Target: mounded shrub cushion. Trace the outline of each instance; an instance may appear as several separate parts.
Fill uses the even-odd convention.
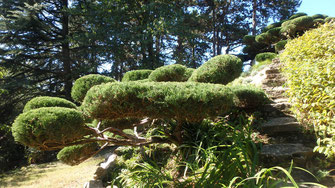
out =
[[[93,86],[103,84],[101,83],[115,82],[116,80],[110,77],[105,76],[96,74],[91,74],[82,77],[76,80],[72,88],[71,95],[71,96],[76,102],[81,103],[85,96],[87,91]]]
[[[201,82],[219,84],[226,84],[232,81],[240,75],[242,71],[243,62],[237,57],[233,55],[220,55],[212,58],[194,71],[188,81]]]
[[[243,41],[241,41],[245,44],[252,45],[255,41],[255,36],[253,35],[246,35],[243,37]]]
[[[308,15],[305,13],[299,12],[301,13],[297,13],[293,15],[288,19],[291,20],[292,20],[299,17],[306,16]]]
[[[236,86],[232,86],[231,88],[234,94],[234,103],[235,107],[242,108],[250,109],[262,107],[265,104],[269,102],[269,100],[266,95],[262,89],[251,86],[243,85],[234,85]]]
[[[28,111],[19,115],[15,120],[12,127],[12,133],[16,141],[17,141],[27,146],[35,148],[41,150],[52,150],[59,146],[69,143],[81,138],[89,132],[84,128],[84,119],[82,114],[78,111],[74,109],[67,108],[61,107],[45,107]]]
[[[163,82],[159,83],[155,82],[139,83],[136,84],[125,82],[119,83],[111,83],[95,86],[91,89],[88,92],[81,107],[84,113],[94,119],[114,119],[131,117],[144,118],[142,117],[161,118],[172,118],[180,120],[186,120],[190,122],[198,121],[208,117],[215,116],[228,111],[233,104],[233,95],[230,89],[222,85],[214,84],[195,83],[183,82]]]
[[[60,160],[66,164],[69,165],[73,166],[79,164],[85,160],[97,151],[98,145],[97,143],[90,143],[86,144],[83,144],[65,147],[57,154],[57,159]]]
[[[26,112],[30,110],[39,108],[44,107],[59,107],[74,108],[75,110],[76,106],[74,103],[73,103],[65,99],[57,97],[53,97],[44,96],[40,97],[36,97],[31,100],[28,102],[26,104],[24,108],[23,112]]]
[[[276,43],[275,47],[275,51],[278,52],[284,49],[285,49],[285,45],[287,44],[287,40],[283,40],[279,41],[278,43]]]
[[[255,58],[257,60],[255,61],[262,62],[260,61],[270,60],[274,59],[277,55],[276,53],[269,52],[265,52],[263,53],[257,54]]]
[[[129,71],[125,73],[122,79],[122,82],[129,81],[134,81],[147,79],[152,72],[152,70],[132,70],[134,71]]]
[[[169,65],[160,67],[156,69],[150,74],[148,79],[151,81],[160,82],[174,81],[181,82],[187,81],[188,77],[185,74],[187,67],[184,66],[179,64],[172,64],[174,65]]]
[[[100,128],[101,130],[107,128],[111,127],[123,130],[124,129],[130,129],[134,128],[134,124],[136,124],[140,123],[141,119],[137,118],[121,118],[121,119],[103,120],[102,120],[100,124]],[[98,120],[94,120],[93,122],[93,126],[96,127],[99,122]]]

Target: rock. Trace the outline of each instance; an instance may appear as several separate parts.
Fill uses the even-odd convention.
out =
[[[101,180],[90,180],[89,182],[85,183],[84,188],[104,188],[103,184]]]
[[[279,117],[270,119],[270,120],[263,124],[261,126],[262,131],[267,134],[272,135],[285,132],[297,132],[301,130],[300,128],[300,124],[297,122],[295,118],[287,116],[288,117]]]
[[[261,155],[262,161],[266,164],[271,166],[273,165],[285,163],[289,162],[294,159],[294,163],[298,165],[302,165],[304,166],[307,160],[308,159],[313,156],[313,149],[309,147],[307,147],[301,144],[292,143],[290,144],[274,144],[264,145],[261,151]]]
[[[116,162],[117,155],[115,154],[111,154],[107,159],[106,161],[100,164],[100,166],[99,166],[94,174],[94,180],[99,180],[103,179],[103,178],[107,173],[108,169],[113,166]]]

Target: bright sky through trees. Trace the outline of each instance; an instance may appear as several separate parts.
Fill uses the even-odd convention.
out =
[[[301,6],[298,8],[298,12],[304,12],[308,14],[308,15],[321,14],[325,14],[329,16],[335,17],[335,9],[334,11],[335,4],[335,0],[303,0]]]

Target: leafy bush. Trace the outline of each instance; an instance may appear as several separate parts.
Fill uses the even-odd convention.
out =
[[[304,33],[304,31],[308,30],[314,25],[313,18],[309,16],[302,16],[291,20],[289,20],[283,23],[282,26],[281,33],[286,36],[289,37],[293,38],[297,36],[295,35],[300,35]]]
[[[267,26],[263,29],[263,32],[266,32],[270,30],[275,28],[280,27],[283,21],[279,22],[276,22],[271,24]]]
[[[111,83],[95,86],[91,89],[88,92],[81,107],[84,113],[93,118],[98,119],[114,119],[130,117],[134,117],[141,118],[145,117],[158,118],[169,118],[192,121],[199,121],[206,117],[211,117],[227,111],[232,105],[232,91],[227,87],[216,84],[208,84],[183,82],[179,83],[171,82],[158,83],[152,82],[134,84],[126,82],[121,82],[119,83]]]
[[[287,40],[283,40],[279,41],[278,44],[277,42],[275,46],[275,50],[278,54],[278,52],[285,49],[285,45],[287,44]]]
[[[293,15],[288,19],[291,20],[292,20],[299,17],[306,16],[308,15],[305,13],[297,13]]]
[[[60,160],[66,164],[73,166],[78,164],[82,162],[90,157],[96,152],[98,148],[98,144],[96,143],[89,143],[87,144],[83,144],[65,147],[57,154],[57,159]]]
[[[335,17],[327,17],[326,19],[325,17],[325,22],[328,22],[326,23],[333,21],[334,22],[335,21]]]
[[[241,108],[249,108],[247,109],[259,108],[263,106],[265,104],[269,102],[269,100],[264,92],[264,90],[253,86],[243,85],[236,85],[231,87],[235,97],[234,99],[234,103],[236,107]]]
[[[152,72],[152,70],[132,70],[134,71],[129,71],[125,73],[122,79],[122,82],[129,81],[134,81],[147,79]]]
[[[251,35],[245,35],[243,38],[243,43],[246,44],[250,45],[254,43],[255,41],[255,36]]]
[[[222,84],[226,84],[232,81],[236,78],[240,76],[242,69],[243,64],[241,60],[237,57],[232,55],[220,55],[215,57],[214,57],[195,70],[191,76],[188,81],[201,82],[209,83]]]
[[[277,54],[275,53],[270,52],[267,52],[263,53],[257,54],[255,59],[260,62],[262,61],[271,60],[275,58],[276,56],[277,58]]]
[[[179,64],[172,64],[174,65],[169,65],[160,67],[156,69],[149,75],[149,79],[150,81],[161,82],[174,81],[178,82],[182,82],[187,81],[188,77],[185,74],[187,67],[184,66]]]
[[[126,129],[130,129],[134,128],[134,124],[136,124],[140,123],[140,119],[136,118],[121,118],[123,119],[103,120],[100,123],[100,127],[101,129],[105,129],[111,127],[116,128],[121,130]],[[100,122],[97,120],[96,119],[93,123],[93,127],[97,127],[95,126]]]
[[[46,107],[57,107],[74,108],[75,110],[76,106],[74,103],[73,103],[65,99],[56,97],[51,97],[44,96],[40,97],[36,97],[31,100],[27,103],[26,104],[23,110],[23,112],[27,112],[27,111],[39,108]]]
[[[308,126],[308,128],[317,132],[318,140],[318,145],[315,150],[328,156],[335,157],[335,114],[334,110],[335,106],[335,50],[335,23],[327,23],[317,29],[315,29],[307,32],[302,36],[287,43],[284,53],[280,55],[280,59],[285,64],[284,71],[288,79],[288,94],[293,104],[293,111],[296,115],[298,119]]]
[[[328,17],[327,15],[321,14],[316,14],[311,17],[314,19],[324,19]]]
[[[86,93],[92,86],[102,84],[102,83],[115,82],[115,79],[106,76],[95,74],[91,74],[82,77],[76,80],[72,88],[71,95],[71,96],[76,102],[81,103],[83,100],[86,94]]]
[[[15,120],[12,126],[12,133],[16,141],[21,143],[27,146],[35,148],[41,150],[50,150],[57,149],[61,146],[76,140],[82,137],[88,133],[84,128],[84,120],[82,114],[78,111],[73,109],[61,107],[45,107],[28,111],[19,115]]]

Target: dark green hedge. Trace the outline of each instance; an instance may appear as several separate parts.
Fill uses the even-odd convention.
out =
[[[278,54],[278,52],[285,49],[285,45],[287,44],[287,40],[283,40],[279,41],[278,44],[277,42],[275,46],[275,50]]]
[[[130,81],[134,81],[147,79],[152,72],[152,70],[132,70],[134,71],[129,71],[125,73],[122,79],[122,82]]]
[[[263,53],[257,54],[255,59],[257,60],[255,61],[262,62],[260,61],[270,60],[274,59],[277,55],[278,54],[270,52],[267,52]]]
[[[76,140],[83,137],[88,132],[84,127],[84,119],[81,113],[77,110],[68,108],[60,107],[44,107],[28,111],[19,115],[15,120],[12,127],[12,133],[16,141],[21,143],[27,146],[35,148],[41,150],[51,150],[50,146],[51,147],[61,146],[65,144]]]
[[[74,108],[75,110],[76,106],[74,103],[62,98],[54,97],[40,96],[42,97],[36,97],[29,101],[25,106],[23,112],[26,112],[30,110],[39,108],[44,107],[59,107]]]
[[[71,95],[73,99],[77,102],[81,103],[83,100],[85,96],[87,91],[93,86],[95,85],[99,85],[103,83],[113,82],[117,81],[114,79],[106,76],[95,74],[91,74],[82,77],[76,80],[72,88]]]
[[[57,159],[62,161],[63,162],[68,165],[74,166],[79,164],[88,158],[88,157],[96,152],[98,148],[98,144],[96,143],[87,143],[89,144],[84,144],[71,146],[63,148],[57,155]]]
[[[159,82],[161,83],[154,82],[140,83],[136,84],[125,82],[119,83],[111,83],[95,86],[88,92],[81,107],[84,113],[94,119],[114,119],[132,117],[136,117],[141,118],[145,117],[158,118],[172,118],[180,120],[186,120],[190,122],[198,121],[208,117],[216,116],[218,114],[227,112],[233,106],[233,96],[231,90],[227,87],[217,84],[192,83],[188,82]]]
[[[234,94],[234,103],[235,107],[240,108],[248,108],[246,109],[257,108],[262,107],[263,105],[269,102],[269,100],[263,90],[259,88],[251,86],[243,85],[238,85],[231,87],[231,88]]]
[[[243,64],[241,60],[237,57],[233,55],[220,55],[212,58],[197,69],[195,70],[191,76],[188,81],[199,82],[211,83],[220,84],[226,84],[232,81],[236,78],[240,76],[242,69]]]
[[[160,67],[156,69],[149,75],[149,81],[162,82],[172,81],[181,82],[187,81],[188,77],[185,74],[187,70],[187,67],[179,64],[172,64],[174,65],[169,65]]]

